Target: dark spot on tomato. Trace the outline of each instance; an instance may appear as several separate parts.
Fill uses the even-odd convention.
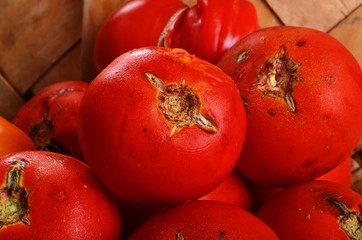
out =
[[[299,47],[303,47],[305,44],[305,42],[303,41],[299,41],[295,44]]]
[[[226,235],[224,231],[219,231],[218,234],[219,238],[225,238]]]
[[[148,130],[147,128],[143,128],[142,130],[145,134]]]
[[[327,121],[331,118],[330,117],[328,114],[323,114],[322,116],[322,120]]]
[[[267,115],[274,116],[277,114],[275,110],[276,109],[271,108],[269,109],[268,109],[267,113],[269,114]]]
[[[315,160],[311,159],[307,159],[302,165],[301,167],[304,168],[308,168],[313,165]]]

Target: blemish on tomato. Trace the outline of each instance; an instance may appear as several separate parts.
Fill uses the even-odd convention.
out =
[[[256,76],[257,82],[253,83],[251,87],[259,90],[262,92],[263,96],[275,98],[279,98],[283,99],[286,104],[288,108],[292,113],[296,113],[296,105],[292,95],[296,83],[304,80],[300,75],[298,70],[301,64],[302,63],[295,63],[291,58],[286,55],[286,51],[285,46],[282,45],[274,56],[266,61],[260,68],[258,73]]]
[[[168,123],[170,123],[173,127],[170,135],[173,135],[177,131],[185,127],[196,125],[207,132],[214,133],[217,131],[216,123],[207,115],[201,114],[200,109],[202,104],[198,96],[193,89],[186,85],[186,79],[182,80],[181,84],[174,83],[166,84],[159,78],[155,75],[149,72],[145,72],[144,74],[146,78],[158,91],[158,107],[161,112]]]
[[[299,41],[295,44],[299,47],[303,47],[305,44],[305,42],[303,41]]]
[[[239,63],[246,60],[249,56],[251,52],[251,50],[249,49],[247,50],[241,51],[236,57],[236,63]]]
[[[269,114],[267,115],[274,116],[277,114],[275,110],[276,109],[271,108],[269,109],[268,109],[267,113]]]

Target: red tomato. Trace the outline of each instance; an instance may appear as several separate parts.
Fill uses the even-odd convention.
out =
[[[181,49],[149,47],[134,50],[122,55],[113,62],[94,79],[84,95],[79,112],[79,132],[80,142],[86,159],[109,190],[122,200],[140,204],[167,205],[201,197],[219,185],[222,181],[233,169],[240,154],[244,139],[246,124],[243,105],[235,85],[227,75],[214,65],[187,53]]]
[[[249,188],[245,178],[235,171],[232,171],[219,186],[214,189],[210,192],[199,199],[200,200],[212,200],[219,201],[235,205],[250,211],[252,210],[252,203]]]
[[[56,153],[41,151],[25,151],[7,155],[0,158],[0,178],[3,182],[0,192],[0,239],[14,240],[25,239],[119,239],[121,232],[121,220],[117,206],[114,201],[104,189],[88,166],[74,158]]]
[[[0,116],[0,156],[10,153],[18,151],[29,150],[34,150],[35,148],[34,144],[28,135],[15,125],[4,118]]]
[[[206,200],[202,201],[194,201],[178,205],[148,220],[134,231],[128,240],[139,240],[143,239],[152,240],[168,240],[174,239],[178,240],[185,239],[210,240],[227,239],[236,239],[251,240],[260,239],[277,240],[278,238],[272,230],[263,222],[247,211],[234,205],[229,204],[217,201]]]
[[[258,22],[256,10],[253,4],[245,0],[228,1],[212,0],[198,0],[194,6],[188,6],[180,0],[133,0],[127,2],[119,7],[105,22],[101,28],[97,36],[94,52],[95,67],[97,71],[101,71],[113,60],[120,55],[135,48],[150,46],[169,47],[175,47],[182,48],[199,57],[214,63],[216,63],[223,53],[237,41],[252,32],[258,29]]]
[[[255,31],[259,28],[257,14],[255,7],[251,2],[244,0],[223,1],[217,0],[198,0],[196,5],[187,10],[181,18],[180,23],[176,24],[172,32],[169,37],[169,43],[164,44],[169,47],[177,47],[185,49],[189,52],[212,63],[216,63],[225,52],[238,41],[250,33]]]
[[[181,0],[134,0],[126,2],[119,7],[114,12],[105,22],[98,33],[95,46],[94,53],[95,68],[99,72],[106,67],[109,63],[120,55],[130,50],[141,47],[157,45],[162,32],[174,14],[178,11],[187,7]]]
[[[72,156],[79,159],[83,160],[83,155],[79,143],[77,131],[77,116],[80,102],[89,83],[81,81],[61,81],[46,87],[34,95],[17,113],[13,120],[14,124],[28,134],[35,144],[36,149],[57,152]]]
[[[258,217],[270,226],[274,230],[281,240],[287,240],[291,239],[300,240],[310,239],[327,240],[341,240],[362,239],[361,228],[361,217],[362,197],[348,188],[340,184],[323,180],[316,180],[310,182],[294,185],[284,189],[275,194],[271,199],[262,206],[256,215]]]
[[[343,185],[348,188],[351,186],[352,180],[352,161],[350,157],[348,157],[336,167],[330,171],[323,175],[317,178],[316,180],[326,180],[338,183]],[[255,210],[259,209],[261,205],[268,201],[274,194],[284,188],[280,188],[264,186],[250,182],[249,183],[249,187],[253,205]]]
[[[326,33],[311,29],[300,27],[278,26],[260,30],[249,35],[237,43],[223,57],[217,65],[233,78],[237,85],[246,108],[248,125],[245,144],[238,163],[236,169],[244,175],[259,184],[280,187],[317,178],[338,165],[352,152],[362,134],[362,106],[360,102],[362,94],[362,72],[358,63],[351,53],[339,42]]]

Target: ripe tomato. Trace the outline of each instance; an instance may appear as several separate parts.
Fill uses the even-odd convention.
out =
[[[104,189],[94,174],[86,164],[74,158],[56,153],[41,151],[24,151],[6,155],[0,158],[0,178],[3,182],[0,192],[0,239],[14,240],[23,239],[119,239],[121,232],[121,220],[117,206],[114,200]]]
[[[242,102],[234,83],[227,75],[214,65],[192,55],[181,49],[147,47],[133,50],[120,56],[105,69],[94,79],[84,95],[79,111],[79,133],[80,141],[86,160],[92,167],[106,187],[120,199],[133,203],[159,205],[171,204],[199,198],[218,186],[234,167],[242,149],[246,128],[245,113]]]
[[[326,33],[303,27],[278,26],[263,29],[253,33],[241,40],[228,51],[217,65],[235,80],[246,108],[248,125],[245,144],[238,163],[236,169],[244,175],[259,184],[279,187],[314,179],[322,175],[342,162],[353,150],[362,134],[362,106],[360,102],[362,94],[362,71],[357,61],[343,45]]]
[[[101,28],[97,36],[94,52],[94,57],[95,67],[98,72],[105,68],[110,62],[120,55],[135,48],[150,46],[154,46],[176,48],[174,47],[182,48],[197,56],[213,63],[216,63],[223,53],[237,41],[252,32],[258,29],[258,22],[256,10],[253,4],[245,0],[228,1],[212,0],[198,0],[195,5],[191,6],[186,5],[180,0],[132,0],[125,3],[118,8],[114,12],[105,22]]]
[[[361,228],[361,217],[362,197],[348,188],[340,184],[329,181],[321,180],[315,180],[310,182],[293,185],[278,192],[260,208],[256,215],[258,217],[270,226],[276,233],[280,239],[288,239],[303,240],[307,239],[330,240],[341,240],[362,239]]]
[[[225,52],[239,40],[251,33],[259,29],[257,14],[255,7],[251,2],[244,0],[223,1],[217,0],[198,0],[196,4],[186,11],[181,18],[180,23],[176,23],[174,28],[169,35],[169,42],[165,41],[165,46],[170,47],[177,47],[185,49],[189,52],[212,63],[216,63]]]
[[[89,83],[81,81],[64,81],[58,82],[44,88],[37,93],[18,111],[13,120],[14,124],[25,132],[33,141],[37,149],[62,153],[83,160],[83,155],[79,143],[77,131],[77,116],[80,102]]]
[[[150,46],[156,46],[158,42],[162,32],[174,14],[178,11],[187,7],[181,0],[133,0],[131,1],[127,1],[114,11],[112,15],[107,19],[99,31],[95,45],[94,53],[95,69],[99,72],[107,66],[111,62],[120,55],[130,50],[141,47]]]
[[[350,157],[346,157],[345,160],[336,167],[330,171],[323,175],[317,178],[316,180],[326,180],[338,183],[343,185],[348,188],[351,186],[352,180],[352,161]],[[261,205],[268,201],[272,196],[274,194],[283,188],[264,186],[250,182],[249,183],[250,193],[253,205],[255,210],[259,209]]]
[[[0,117],[0,156],[10,153],[18,151],[29,150],[34,150],[35,148],[34,144],[28,135],[15,125],[6,119],[1,116]]]
[[[247,211],[237,206],[217,201],[207,200],[201,201],[193,201],[181,204],[171,208],[164,212],[159,214],[145,222],[134,231],[128,240],[140,240],[142,239],[155,240],[178,239],[176,240],[187,239],[209,240],[218,239],[241,239],[245,240],[266,239],[270,240],[278,238],[272,230],[264,223],[259,219]]]
[[[245,178],[235,171],[232,171],[225,179],[222,183],[210,192],[198,199],[201,200],[212,200],[219,201],[235,205],[250,211],[252,210],[252,202],[248,185]]]

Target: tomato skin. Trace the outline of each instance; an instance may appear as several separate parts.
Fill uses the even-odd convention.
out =
[[[236,169],[246,176],[259,184],[280,187],[317,178],[339,164],[345,157],[351,153],[362,133],[362,106],[359,102],[362,93],[361,68],[350,52],[344,46],[327,34],[316,30],[300,27],[279,26],[263,29],[250,34],[235,45],[223,57],[217,65],[233,78],[237,85],[246,106],[248,126],[244,147]],[[297,64],[288,67],[297,69],[293,74],[298,76],[299,80],[295,82],[291,93],[295,106],[295,113],[291,110],[285,98],[266,96],[267,92],[259,91],[256,78],[262,66],[269,60],[279,54],[283,46],[287,57]],[[271,72],[270,83],[273,80]]]
[[[314,180],[325,180],[335,182],[349,188],[351,187],[352,179],[352,160],[349,156],[336,167],[330,171]],[[254,209],[254,211],[258,210],[261,206],[271,198],[273,194],[283,189],[283,188],[270,187],[266,186],[259,185],[252,182],[249,182],[250,193]]]
[[[182,48],[199,57],[215,64],[222,54],[238,40],[259,28],[256,10],[254,6],[251,2],[244,0],[230,1],[208,0],[198,0],[192,7],[185,4],[180,0],[133,0],[127,2],[119,7],[105,22],[98,33],[94,50],[95,71],[99,72],[103,69],[113,60],[120,55],[135,48],[154,46],[173,48]]]
[[[9,240],[24,239],[113,239],[119,239],[121,232],[121,220],[117,206],[113,198],[104,189],[94,174],[86,164],[69,156],[51,152],[39,151],[26,151],[10,154],[0,158],[0,180],[5,183],[10,166],[21,160],[24,165],[21,172],[20,184],[25,190],[29,191],[28,200],[30,210],[27,217],[30,221],[30,226],[20,222],[3,226],[0,230],[0,238]],[[1,184],[3,189],[5,184]]]
[[[180,0],[165,0],[161,1],[157,0],[132,0],[121,5],[104,23],[97,36],[94,52],[95,69],[99,72],[107,66],[111,62],[120,55],[126,52],[136,48],[148,46],[156,46],[162,32],[172,15],[177,11],[183,8],[188,7]]]
[[[152,240],[187,239],[211,240],[216,239],[241,239],[245,240],[250,239],[278,239],[274,232],[265,224],[253,215],[247,211],[234,205],[216,201],[207,200],[199,201],[193,201],[181,204],[170,209],[148,220],[134,231],[128,240],[134,240],[145,239]]]
[[[251,2],[244,0],[230,1],[208,0],[198,0],[196,4],[186,11],[182,17],[182,21],[176,26],[171,35],[170,44],[165,46],[182,48],[195,55],[212,63],[216,63],[225,52],[238,41],[250,33],[259,29],[257,14],[254,6]]]
[[[36,148],[35,147],[32,141],[27,134],[11,122],[4,118],[5,117],[0,116],[0,156],[10,153],[18,151],[30,150],[34,150]]]
[[[252,210],[252,202],[250,193],[248,185],[245,178],[235,171],[232,171],[224,180],[220,185],[199,199],[200,200],[210,200],[219,201],[235,205],[247,210],[250,211]]]
[[[321,180],[315,180],[313,181],[294,185],[286,188],[273,195],[274,196],[260,208],[256,215],[271,227],[281,239],[294,239],[299,240],[309,239],[334,240],[349,239],[346,233],[338,225],[339,220],[344,216],[342,210],[337,206],[329,201],[329,197],[346,205],[350,212],[361,213],[362,197],[348,188],[340,184],[329,181]]]
[[[217,186],[234,168],[243,144],[246,125],[244,109],[235,85],[231,79],[217,67],[180,49],[149,47],[134,50],[122,55],[115,60],[94,79],[84,96],[79,110],[79,130],[80,142],[86,159],[108,189],[121,199],[133,203],[159,205],[167,205],[201,197]],[[182,127],[173,133],[174,125],[167,120],[158,106],[160,93],[145,76],[145,72],[151,72],[163,80],[165,84],[179,84],[183,82],[194,91],[201,103],[200,112],[208,116],[217,127],[216,132],[210,133],[195,125]]]
[[[13,119],[12,122],[30,136],[38,150],[52,151],[62,153],[84,161],[83,156],[79,143],[77,131],[77,116],[80,102],[89,83],[77,80],[70,80],[54,83],[42,89],[33,96],[27,103],[22,106]],[[47,127],[40,128],[35,127],[43,124]]]

